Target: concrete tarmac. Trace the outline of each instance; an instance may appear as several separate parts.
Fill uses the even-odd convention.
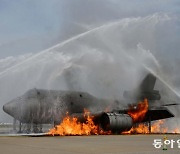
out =
[[[109,135],[105,136],[104,134],[100,136],[67,136],[45,137],[29,137],[25,136],[13,137],[4,136],[0,137],[0,153],[3,154],[122,154],[152,154],[156,153],[161,154],[180,154],[180,147],[178,148],[177,140],[180,139],[180,135],[167,135],[167,139],[176,141],[173,143],[174,147],[172,149],[169,144],[166,151],[162,150],[162,146],[160,149],[156,149],[153,145],[154,139],[159,139],[163,140],[164,135]]]

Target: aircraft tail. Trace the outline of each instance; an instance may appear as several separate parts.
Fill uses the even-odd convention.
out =
[[[154,91],[154,87],[156,82],[156,77],[152,74],[148,74],[143,80],[140,85],[139,87],[132,91],[125,91],[123,95],[124,97],[129,99],[144,100],[145,98],[149,100],[160,100],[161,98],[159,91],[155,90]]]

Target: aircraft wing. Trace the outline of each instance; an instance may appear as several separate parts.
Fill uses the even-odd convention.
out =
[[[161,107],[159,108],[149,109],[146,114],[142,122],[146,122],[151,121],[163,119],[174,117],[174,116],[167,108]]]
[[[150,108],[147,112],[143,120],[143,121],[140,122],[145,122],[158,120],[162,119],[171,118],[175,116],[165,107],[153,107],[155,108]],[[123,109],[125,110],[115,110],[113,111],[121,114],[128,114],[128,109]]]

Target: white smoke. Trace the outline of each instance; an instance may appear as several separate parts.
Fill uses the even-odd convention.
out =
[[[152,69],[153,71],[158,72],[159,66],[159,62],[147,47],[152,45],[154,41],[154,32],[158,26],[162,26],[172,19],[166,14],[154,14],[150,16],[134,18],[127,18],[115,22],[109,23],[74,37],[49,49],[33,55],[26,55],[18,57],[11,57],[0,60],[1,65],[0,74],[0,107],[8,101],[20,95],[21,95],[29,89],[34,88],[54,89],[65,90],[76,90],[85,91],[90,93],[97,97],[120,99],[124,90],[130,90],[136,87],[141,80],[145,69],[144,69],[143,65]],[[0,112],[0,120],[4,120],[7,116],[2,112]]]

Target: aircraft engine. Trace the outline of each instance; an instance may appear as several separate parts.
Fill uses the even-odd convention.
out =
[[[133,121],[131,117],[127,114],[111,113],[103,113],[100,119],[100,123],[102,128],[105,130],[109,130],[117,132],[127,131],[131,129],[133,125]]]

